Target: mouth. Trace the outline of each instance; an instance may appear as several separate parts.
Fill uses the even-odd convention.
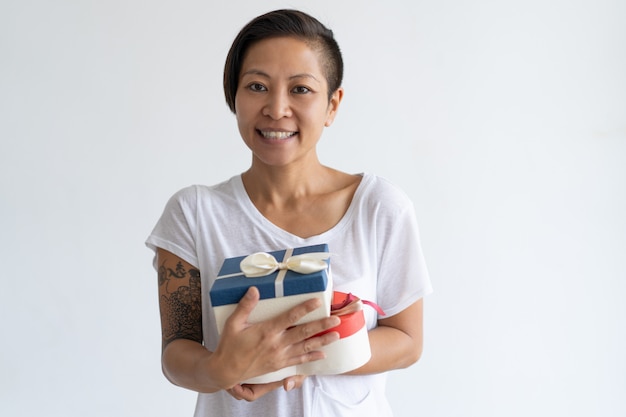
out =
[[[267,139],[274,140],[283,140],[288,139],[296,135],[299,132],[291,131],[278,131],[262,130],[258,130],[259,134],[265,138]]]

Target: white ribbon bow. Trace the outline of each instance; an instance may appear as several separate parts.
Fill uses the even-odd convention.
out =
[[[269,275],[277,270],[289,270],[304,274],[309,274],[327,269],[328,265],[325,260],[329,258],[331,254],[324,252],[314,252],[291,256],[286,259],[282,262],[278,262],[275,257],[270,254],[262,252],[258,252],[250,255],[243,259],[240,264],[240,268],[246,277],[252,278]]]

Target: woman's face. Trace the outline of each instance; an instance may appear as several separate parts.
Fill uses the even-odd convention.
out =
[[[308,158],[317,158],[315,149],[324,128],[332,123],[344,91],[340,89],[328,100],[327,83],[321,66],[319,53],[312,49],[304,42],[295,38],[281,37],[262,40],[250,47],[245,56],[242,66],[235,101],[236,116],[240,133],[247,146],[252,150],[255,161],[272,166],[282,166]]]

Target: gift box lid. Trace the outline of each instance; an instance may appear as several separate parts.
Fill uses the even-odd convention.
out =
[[[276,279],[281,270],[276,271],[266,276],[250,278],[241,273],[240,263],[248,255],[230,258],[225,260],[209,293],[213,307],[238,303],[250,286],[258,287],[261,299],[276,298]],[[285,275],[282,282],[283,296],[319,292],[324,292],[328,284],[328,275],[327,270],[306,274],[302,274],[291,270],[283,271]],[[328,244],[321,244],[293,249],[292,256],[308,253],[321,252],[328,252]],[[280,262],[284,260],[287,249],[278,251],[268,252]],[[329,264],[328,258],[325,262]]]

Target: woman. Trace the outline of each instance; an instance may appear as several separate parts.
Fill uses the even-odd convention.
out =
[[[331,31],[311,16],[292,10],[278,10],[258,17],[244,27],[234,41],[227,58],[224,75],[225,99],[236,117],[241,136],[253,155],[250,169],[216,186],[192,186],[174,194],[146,244],[156,251],[155,263],[159,278],[159,298],[163,336],[162,371],[172,383],[199,392],[195,416],[336,416],[391,416],[391,412],[384,395],[386,371],[409,366],[419,359],[422,349],[422,298],[432,290],[421,252],[413,207],[405,194],[381,178],[368,174],[352,175],[321,165],[315,149],[324,129],[332,124],[343,98],[341,53]],[[327,242],[332,253],[334,290],[353,293],[379,304],[388,315],[378,318],[373,310],[365,312],[373,358],[368,363],[344,376],[294,376],[275,383],[251,385],[239,382],[295,364],[322,359],[320,348],[337,340],[337,333],[331,332],[319,337],[309,337],[338,325],[335,316],[294,327],[296,320],[318,307],[317,301],[310,300],[273,320],[252,325],[246,319],[259,300],[258,290],[251,287],[227,322],[219,340],[207,293],[224,258],[250,253],[318,244]]]

